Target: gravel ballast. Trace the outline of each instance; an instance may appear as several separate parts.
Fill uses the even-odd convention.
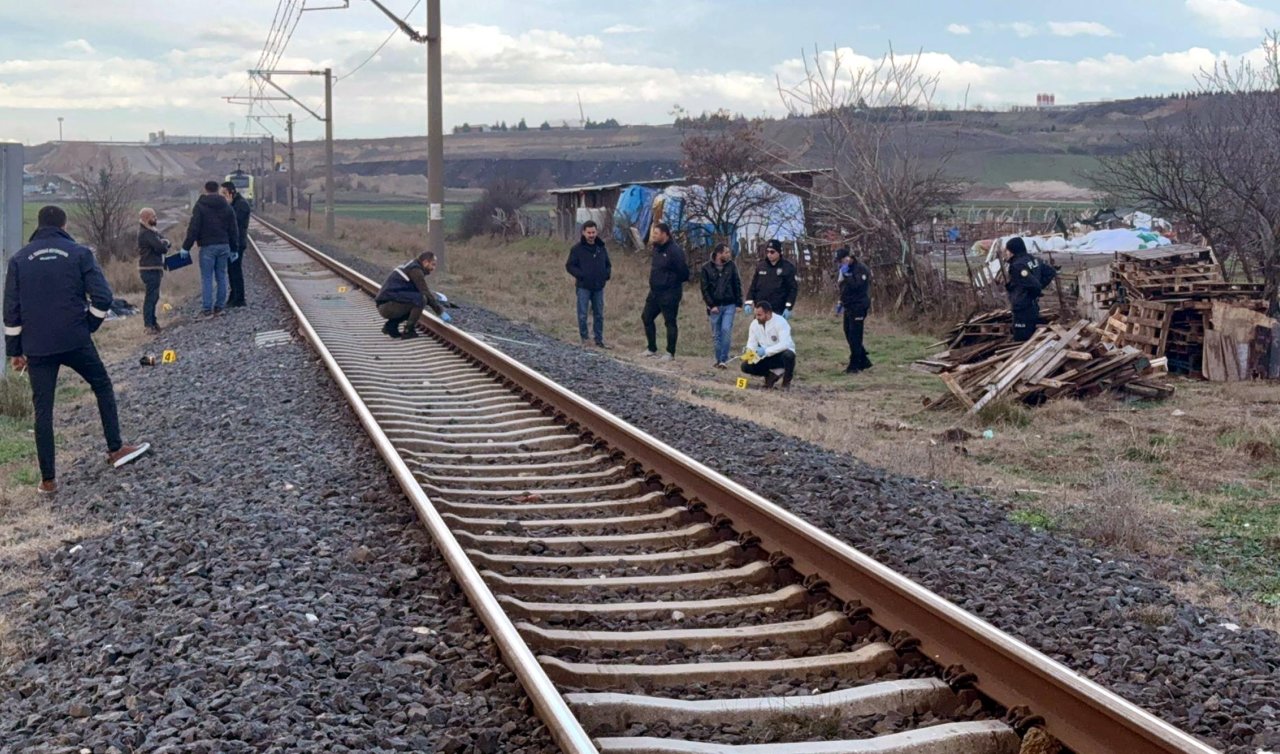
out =
[[[680,450],[740,482],[1063,663],[1210,744],[1238,754],[1280,750],[1280,636],[1266,629],[1236,628],[1226,617],[1178,598],[1160,577],[1179,578],[1177,563],[1121,557],[1071,537],[1040,531],[1009,521],[1006,507],[974,494],[948,490],[936,482],[902,477],[869,467],[856,459],[671,397],[672,383],[659,372],[639,368],[591,349],[565,344],[482,308],[466,305],[453,311],[456,325],[474,334],[493,336],[491,344]],[[386,270],[330,248],[354,267],[380,281]],[[638,322],[616,316],[609,327],[640,327]],[[569,317],[573,303],[567,292],[563,305]]]
[[[152,441],[154,453],[117,472],[103,465],[94,407],[60,408],[62,490],[54,504],[60,515],[100,520],[108,533],[60,548],[42,561],[44,587],[29,598],[21,594],[0,595],[0,608],[30,652],[0,669],[0,751],[73,752],[524,752],[531,754],[556,750],[451,578],[428,537],[315,355],[298,339],[284,346],[256,349],[254,333],[293,327],[291,317],[256,261],[246,265],[250,306],[211,320],[195,319],[196,303],[161,319],[168,327],[149,350],[176,349],[178,362],[143,368],[135,356],[112,366],[126,438]],[[72,463],[68,449],[84,452]]]

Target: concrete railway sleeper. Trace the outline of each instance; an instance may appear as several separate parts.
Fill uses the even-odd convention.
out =
[[[558,744],[567,752],[773,754],[914,753],[1013,754],[1028,740],[1055,739],[1079,754],[1214,751],[750,492],[545,379],[467,334],[426,315],[420,325],[430,337],[398,342],[382,336],[370,296],[377,284],[261,221],[254,229],[254,246],[404,490]]]

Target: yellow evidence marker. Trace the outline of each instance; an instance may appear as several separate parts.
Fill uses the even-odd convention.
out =
[[[348,286],[338,286],[337,291],[338,293],[343,294],[348,292],[349,288]]]
[[[163,352],[161,361],[166,364],[175,363],[177,359],[176,351],[172,350],[164,350]]]
[[[747,378],[740,377],[736,379],[736,388],[741,389],[748,389],[749,382]]]

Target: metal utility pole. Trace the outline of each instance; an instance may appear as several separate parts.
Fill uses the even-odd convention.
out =
[[[23,206],[24,200],[22,178],[24,161],[22,145],[17,143],[0,143],[0,288],[3,288],[5,275],[9,260],[23,246]],[[9,359],[0,359],[0,375],[4,374]]]
[[[440,0],[427,0],[427,34],[423,35],[414,30],[408,23],[391,12],[378,0],[369,0],[386,15],[415,43],[427,43],[428,135],[428,249],[436,255],[439,272],[443,273],[446,266],[444,243],[444,169],[441,62],[442,58],[441,35],[442,28]]]
[[[64,116],[58,116],[57,118],[59,126],[59,142],[63,142],[63,126]]]
[[[335,204],[332,97],[333,76],[331,67],[322,70],[250,70],[249,75],[259,77],[267,84],[278,91],[283,97],[253,97],[254,100],[286,99],[301,107],[318,120],[325,123],[327,168],[326,173],[326,200],[325,223],[326,234],[331,237],[335,234],[334,210]],[[282,88],[272,80],[272,75],[305,75],[325,77],[325,112],[323,117]],[[290,132],[290,161],[291,185],[296,185],[296,180],[293,176],[292,119],[288,121]],[[224,98],[234,103],[236,98]],[[310,202],[308,202],[308,212],[310,215]],[[291,220],[294,214],[291,207]]]
[[[289,175],[288,198],[289,212],[288,219],[290,223],[296,223],[296,175],[294,153],[294,140],[293,133],[294,119],[291,113],[285,116],[288,135],[288,143],[287,154]]]

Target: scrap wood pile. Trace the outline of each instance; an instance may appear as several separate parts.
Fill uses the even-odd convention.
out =
[[[1039,328],[1027,342],[995,341],[985,355],[971,356],[963,344],[957,352],[950,349],[917,362],[919,368],[938,373],[949,392],[927,404],[930,409],[963,409],[975,414],[994,401],[1005,398],[1034,403],[1058,397],[1086,397],[1112,388],[1151,398],[1162,398],[1173,394],[1173,388],[1143,379],[1165,370],[1165,360],[1150,358],[1134,346],[1118,346],[1107,341],[1102,329],[1082,318],[1069,325],[1053,324]]]
[[[1151,358],[1167,358],[1171,371],[1196,374],[1218,382],[1280,375],[1280,363],[1272,369],[1272,335],[1274,321],[1264,315],[1263,284],[1231,282],[1224,278],[1220,265],[1209,248],[1176,246],[1137,252],[1120,253],[1110,267],[1110,280],[1094,285],[1093,298],[1095,305],[1110,311],[1102,326],[1109,343],[1137,348]],[[1280,344],[1280,331],[1273,340]]]
[[[936,374],[953,369],[963,364],[969,364],[989,357],[1000,347],[1009,344],[1012,333],[1012,310],[1005,308],[977,314],[953,326],[939,343],[933,347],[945,350],[914,362],[913,369]],[[1049,306],[1041,310],[1039,325],[1050,324],[1058,320],[1058,312]]]

